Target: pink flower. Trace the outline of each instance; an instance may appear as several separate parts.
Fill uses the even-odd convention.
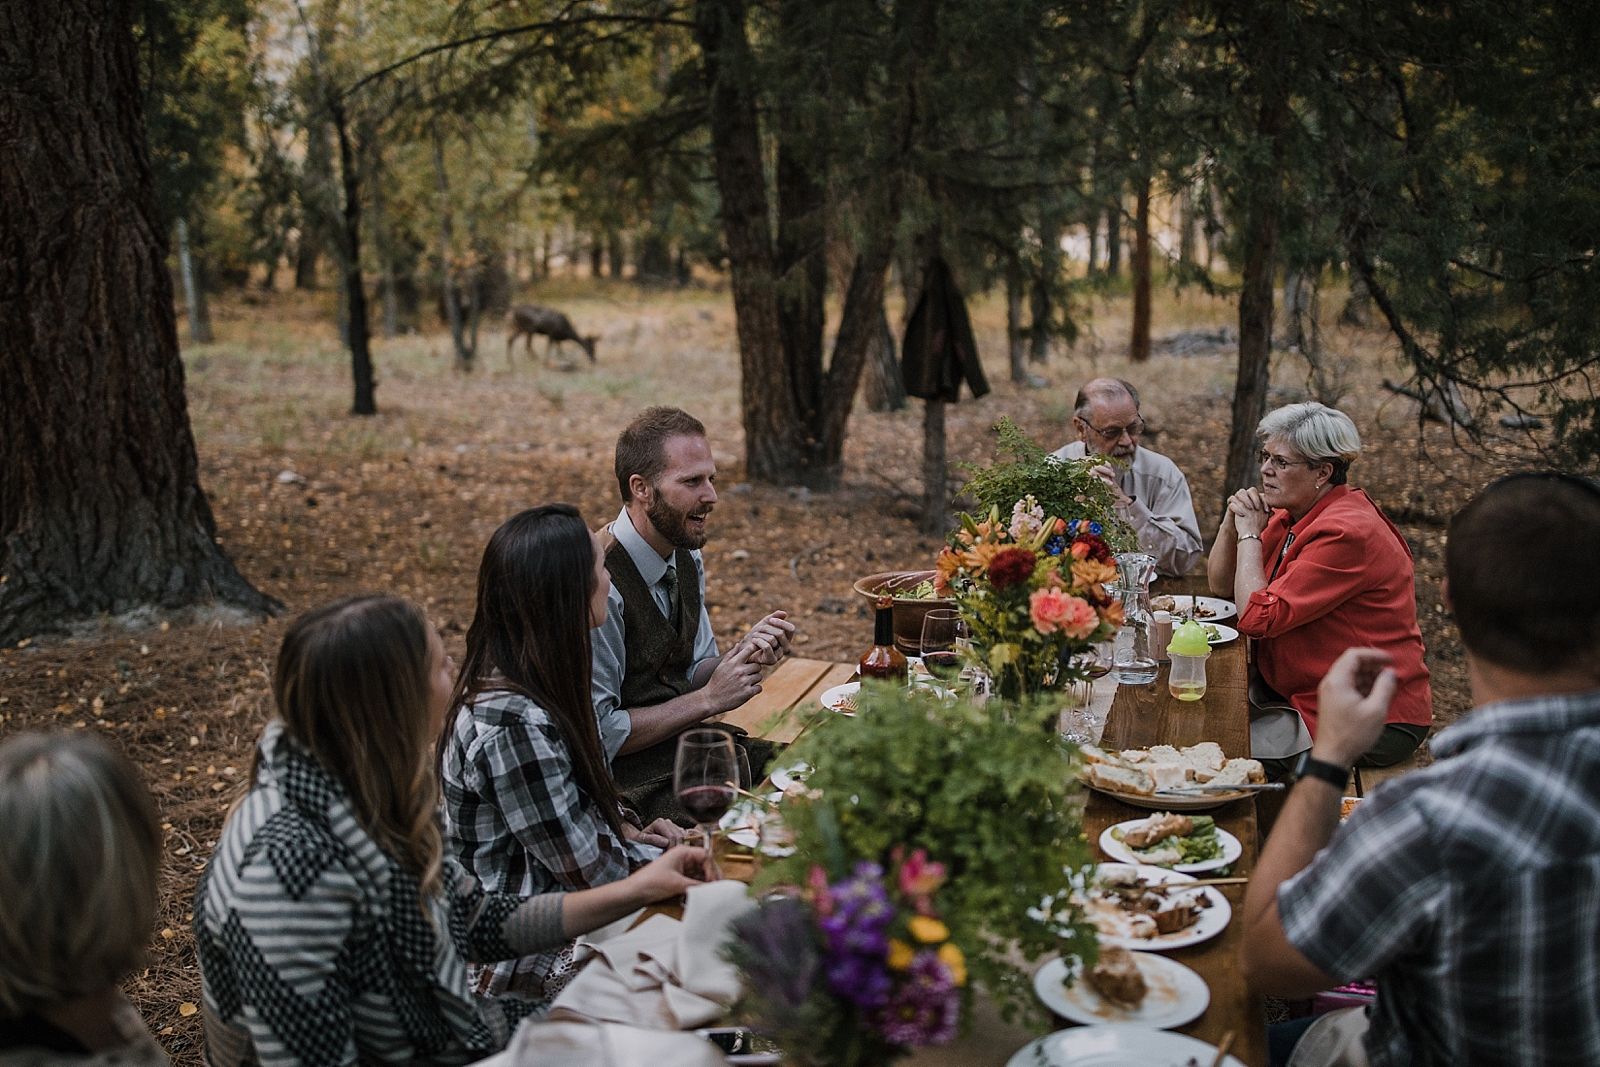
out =
[[[901,892],[908,897],[924,896],[932,893],[943,883],[946,873],[944,865],[938,862],[929,862],[925,849],[917,849],[901,866],[899,872],[899,881]]]
[[[814,864],[808,874],[808,886],[813,894],[812,901],[813,907],[819,918],[828,918],[833,912],[833,898],[824,869]]]
[[[1083,599],[1053,588],[1045,588],[1035,591],[1030,598],[1030,613],[1036,629],[1042,634],[1048,635],[1059,629],[1071,639],[1085,638],[1099,626],[1099,617],[1093,608]]]

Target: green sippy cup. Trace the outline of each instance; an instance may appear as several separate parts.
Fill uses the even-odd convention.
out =
[[[1175,630],[1167,651],[1170,657],[1169,692],[1180,701],[1198,701],[1204,696],[1206,689],[1205,663],[1210,654],[1210,647],[1203,625],[1191,619],[1180,624]]]

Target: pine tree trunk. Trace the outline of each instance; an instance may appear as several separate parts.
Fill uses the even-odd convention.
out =
[[[186,309],[191,341],[197,344],[212,343],[213,337],[201,271],[192,252],[186,220],[180,217],[177,222],[177,230],[179,238],[180,267],[185,293]]]
[[[1046,213],[1040,222],[1039,233],[1041,245],[1039,270],[1033,279],[1030,363],[1041,364],[1048,363],[1054,291],[1060,268],[1060,225],[1053,216]]]
[[[1098,242],[1099,238],[1098,225],[1099,220],[1098,213],[1090,215],[1085,221],[1085,226],[1087,233],[1087,258],[1086,273],[1091,276],[1096,272],[1098,264]]]
[[[741,407],[746,446],[746,474],[751,480],[777,484],[796,484],[805,468],[794,401],[788,385],[773,265],[773,252],[755,87],[747,84],[751,62],[745,27],[745,0],[703,0],[695,6],[695,35],[704,56],[702,68],[708,99],[714,173],[720,195],[723,231],[729,261],[741,365]]]
[[[1119,203],[1113,203],[1107,207],[1105,215],[1106,225],[1106,275],[1110,278],[1120,277],[1122,240],[1121,235],[1121,207]]]
[[[1274,286],[1279,232],[1280,188],[1284,151],[1280,141],[1290,119],[1287,91],[1281,91],[1261,104],[1257,134],[1272,141],[1273,171],[1263,179],[1267,193],[1258,199],[1248,225],[1240,295],[1238,365],[1223,495],[1256,484],[1259,473],[1255,459],[1255,429],[1266,413],[1270,374],[1271,341],[1274,315]]]
[[[923,508],[919,523],[919,531],[926,534],[941,535],[947,531],[948,483],[945,418],[946,401],[939,399],[925,400],[924,435],[924,451],[922,473],[924,488]]]
[[[616,231],[610,231],[607,238],[609,268],[610,278],[614,280],[622,280],[625,272],[625,250],[622,235]]]
[[[343,263],[346,304],[348,316],[348,344],[352,362],[353,398],[351,414],[359,416],[375,415],[375,381],[370,349],[370,329],[361,260],[362,249],[361,224],[362,206],[359,171],[345,113],[341,105],[332,109],[339,150],[344,202],[342,206],[343,224]]]
[[[1147,177],[1140,180],[1137,186],[1134,243],[1132,262],[1133,294],[1132,321],[1129,348],[1129,359],[1135,362],[1144,362],[1150,358],[1151,277],[1151,254],[1149,224],[1150,181]]]
[[[470,373],[473,368],[473,353],[466,345],[461,305],[454,281],[453,242],[453,216],[447,172],[443,156],[443,139],[436,120],[430,126],[433,162],[440,205],[440,221],[439,230],[442,297],[453,344],[457,369]]]
[[[1192,265],[1195,260],[1195,225],[1194,194],[1192,186],[1186,184],[1179,194],[1179,262],[1185,265]]]
[[[104,0],[13,0],[0,6],[0,298],[0,379],[6,391],[0,414],[0,645],[59,628],[71,620],[144,608],[173,609],[204,603],[225,604],[255,614],[275,614],[283,605],[251,587],[217,545],[215,522],[199,482],[197,456],[187,413],[165,233],[157,208],[145,141],[142,97],[127,6]]]
[[[828,279],[825,223],[826,193],[794,150],[793,113],[781,104],[776,110],[779,143],[776,163],[775,188],[778,222],[773,269],[778,281],[777,302],[782,347],[797,415],[803,425],[816,422],[822,403],[826,287]]]
[[[878,335],[870,350],[866,372],[865,393],[868,409],[874,412],[898,411],[906,406],[908,399],[896,352],[897,345],[885,311],[880,305]]]
[[[1010,378],[1013,383],[1024,384],[1030,381],[1030,372],[1027,365],[1027,337],[1022,325],[1025,282],[1020,265],[1014,263],[1007,271],[1006,277],[1007,317],[1007,330],[1009,357]]]

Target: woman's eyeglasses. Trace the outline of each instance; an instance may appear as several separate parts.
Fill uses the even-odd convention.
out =
[[[1260,466],[1270,462],[1277,471],[1282,472],[1292,466],[1303,465],[1310,467],[1319,466],[1320,464],[1305,460],[1297,461],[1287,459],[1263,449],[1257,452],[1256,457]]]

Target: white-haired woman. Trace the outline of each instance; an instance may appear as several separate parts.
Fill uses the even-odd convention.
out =
[[[1312,401],[1272,411],[1259,425],[1261,488],[1245,488],[1231,497],[1208,562],[1212,593],[1234,598],[1240,607],[1239,630],[1257,641],[1258,679],[1252,678],[1252,702],[1259,709],[1252,723],[1252,745],[1271,771],[1288,771],[1290,758],[1310,748],[1316,728],[1318,682],[1348,647],[1376,647],[1391,653],[1399,684],[1382,737],[1360,763],[1383,767],[1405,758],[1426,738],[1431,720],[1431,693],[1416,609],[1413,559],[1405,539],[1364,491],[1346,485],[1348,468],[1361,452],[1360,436],[1347,414]]]
[[[161,833],[148,791],[133,766],[101,741],[85,736],[23,734],[0,745],[0,910],[0,1065],[7,1067],[166,1067],[169,1061],[135,1009],[118,991],[118,982],[143,964],[155,914]]]

